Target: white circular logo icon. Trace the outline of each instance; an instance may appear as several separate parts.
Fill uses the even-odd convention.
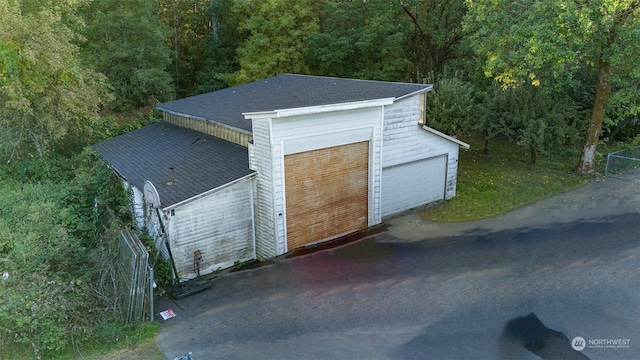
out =
[[[586,346],[586,342],[584,338],[579,336],[572,339],[574,340],[571,341],[571,345],[574,350],[579,351],[583,350]]]

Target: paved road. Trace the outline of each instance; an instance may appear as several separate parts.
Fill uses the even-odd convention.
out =
[[[612,179],[598,181],[495,218],[463,224],[443,224],[424,222],[414,212],[387,220],[388,229],[348,245],[303,256],[279,260],[272,265],[229,274],[213,280],[212,289],[178,301],[187,309],[183,310],[168,299],[157,300],[156,309],[173,308],[178,317],[163,322],[158,341],[168,360],[192,350],[195,360],[212,359],[540,359],[534,353],[525,349],[524,344],[543,358],[640,359],[640,184]],[[571,349],[569,341],[577,336],[584,338],[586,346],[580,354]],[[510,320],[531,314],[521,326],[518,319],[505,328]],[[535,327],[530,320],[538,318],[540,322]]]

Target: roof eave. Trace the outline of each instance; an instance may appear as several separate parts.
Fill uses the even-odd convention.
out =
[[[190,118],[197,120],[208,121],[206,118],[202,117],[175,111],[165,108],[164,108],[160,106],[162,104],[158,104],[155,108],[160,111],[168,113],[174,115]]]
[[[425,125],[423,125],[422,128],[427,131],[441,137],[453,142],[466,149],[470,149],[470,145],[453,137],[436,130]]]
[[[433,90],[433,85],[432,85],[428,84],[430,85],[425,86],[425,88],[403,95],[395,99],[395,101],[401,100],[415,95],[421,93],[425,92],[425,93]]]
[[[161,209],[165,212],[180,207],[197,200],[203,198],[239,183],[251,179],[256,176],[256,172],[253,172],[247,175],[246,175],[222,185],[204,192],[191,197],[172,204],[166,206]]]
[[[337,111],[341,111],[381,106],[393,104],[396,99],[394,98],[383,98],[377,99],[331,104],[294,108],[270,110],[270,111],[249,112],[243,113],[245,119],[268,118],[278,118],[314,114]]]
[[[197,120],[214,124],[221,127],[240,132],[250,135],[252,135],[252,132],[247,130],[217,121],[211,120],[203,117],[192,115],[186,113],[169,110],[165,108],[159,106],[155,106],[157,110],[168,113],[174,115]]]

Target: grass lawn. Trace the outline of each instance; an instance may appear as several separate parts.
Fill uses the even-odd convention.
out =
[[[528,164],[528,154],[519,147],[506,141],[492,140],[489,145],[490,154],[482,154],[483,142],[470,140],[470,150],[461,149],[459,160],[457,194],[455,198],[444,203],[424,210],[421,215],[425,220],[450,222],[474,220],[494,216],[578,186],[592,178],[587,176],[577,174],[574,170],[579,158],[579,149],[561,149],[554,151],[553,155],[539,156],[537,165]]]
[[[164,360],[164,355],[157,343],[157,336],[161,324],[156,323],[142,323],[134,327],[129,327],[113,325],[110,329],[107,337],[98,334],[88,343],[81,344],[77,347],[67,349],[63,352],[54,356],[40,357],[41,359],[64,360]],[[3,342],[0,336],[0,359],[35,359],[34,351],[30,345]]]
[[[80,351],[76,352],[71,358],[77,360],[160,360],[164,359],[164,355],[157,343],[157,337],[160,327],[158,322],[152,323],[141,323],[136,326],[125,329],[120,333],[121,337],[118,337],[114,343],[97,341],[89,346],[84,352]]]

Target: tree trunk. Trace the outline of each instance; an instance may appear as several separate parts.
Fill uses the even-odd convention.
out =
[[[210,4],[211,14],[212,35],[213,35],[214,42],[219,42],[218,23],[215,0],[211,0]]]
[[[530,164],[531,164],[535,165],[537,161],[537,151],[535,147],[534,146],[530,146]]]
[[[578,171],[587,174],[595,174],[595,161],[596,149],[602,127],[608,100],[611,94],[611,87],[609,83],[609,79],[611,72],[611,64],[606,61],[600,60],[599,64],[598,79],[597,83],[594,103],[592,113],[587,132],[586,139],[578,167]]]

